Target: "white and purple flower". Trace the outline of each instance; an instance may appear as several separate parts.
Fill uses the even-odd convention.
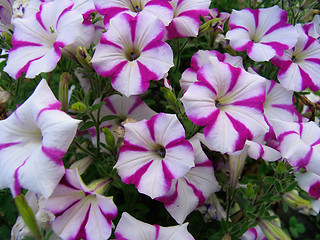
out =
[[[263,110],[263,104],[265,100],[266,80],[257,75],[251,74],[240,68],[236,68],[213,57],[210,57],[209,62],[200,68],[197,75],[198,82],[193,83],[188,89],[181,100],[185,106],[186,114],[192,122],[200,126],[205,126],[203,131],[206,141],[211,149],[225,153],[231,153],[242,150],[245,144],[246,140],[251,140],[267,132],[268,127],[264,119]]]
[[[194,165],[194,152],[191,144],[185,138],[185,132],[183,127],[175,115],[160,113],[154,116],[149,120],[144,120],[134,123],[127,123],[125,126],[124,145],[121,146],[118,161],[115,166],[122,181],[128,184],[135,184],[138,191],[154,198],[164,195],[169,191],[173,179],[177,179],[185,175]]]
[[[61,49],[73,43],[79,35],[83,19],[81,14],[77,11],[70,11],[74,3],[70,0],[57,0],[53,2],[43,2],[40,6],[40,10],[31,16],[20,19],[16,19],[13,21],[15,29],[12,40],[13,48],[9,51],[9,55],[6,67],[4,69],[11,77],[18,78],[24,73],[27,78],[33,78],[41,72],[49,72],[53,70],[61,57]]]
[[[114,89],[127,96],[140,94],[144,92],[148,89],[150,80],[160,80],[168,71],[173,65],[173,53],[171,47],[166,43],[162,41],[164,35],[165,25],[157,18],[148,14],[141,13],[133,17],[128,14],[124,13],[111,19],[108,31],[102,34],[100,43],[97,47],[92,60],[93,66],[98,73],[105,77],[111,77],[111,83]]]
[[[47,200],[47,207],[56,217],[52,224],[52,228],[56,234],[64,240],[75,239],[98,240],[103,240],[108,239],[111,234],[112,228],[112,220],[117,216],[117,208],[114,203],[112,197],[106,197],[102,195],[105,189],[108,184],[108,180],[97,180],[88,186],[84,184],[76,167],[71,170],[67,169],[65,175],[60,182],[52,194]]]
[[[257,9],[253,10],[249,8],[238,11],[237,10],[233,10],[230,17],[229,24],[230,30],[226,33],[226,38],[230,40],[230,44],[233,49],[237,51],[246,51],[249,57],[255,61],[267,61],[276,56],[282,56],[284,50],[287,50],[293,47],[297,41],[297,33],[294,27],[287,23],[287,12],[281,9],[277,5],[272,7],[263,9]]]
[[[32,95],[13,113],[5,120],[0,121],[0,167],[1,171],[0,178],[0,188],[10,187],[13,196],[20,194],[21,188],[25,188],[42,195],[46,198],[49,197],[65,172],[62,159],[73,139],[80,121],[73,119],[63,112],[59,110],[61,104],[54,96],[45,80],[42,80],[37,87]]]
[[[278,74],[278,78],[281,84],[287,89],[297,91],[304,91],[307,87],[313,91],[317,91],[320,90],[320,82],[319,78],[320,70],[320,45],[319,41],[315,38],[308,36],[303,28],[300,24],[296,24],[296,28],[299,34],[298,40],[296,44],[293,49],[286,50],[282,57],[274,57],[271,61],[274,65],[280,68]]]
[[[214,172],[213,164],[202,150],[200,142],[197,135],[189,140],[193,147],[195,156],[195,166],[187,173],[182,177],[177,180],[173,180],[171,187],[168,193],[156,199],[157,200],[163,202],[166,208],[173,218],[180,224],[182,224],[187,216],[194,210],[198,207],[202,205],[211,194],[220,190],[220,187],[215,177]]]

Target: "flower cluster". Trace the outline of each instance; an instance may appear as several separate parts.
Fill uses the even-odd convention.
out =
[[[0,62],[0,129],[0,189],[9,188],[21,215],[12,229],[12,239],[22,239],[27,236],[39,239],[116,239],[120,240],[203,239],[290,239],[274,219],[271,207],[280,202],[304,213],[318,215],[320,208],[320,105],[307,97],[320,90],[320,47],[319,14],[309,21],[294,12],[318,6],[305,2],[299,7],[289,4],[286,10],[263,3],[243,9],[221,12],[216,8],[209,8],[217,1],[203,0],[15,0],[0,0],[0,45],[3,62]],[[215,234],[205,227],[218,227]],[[25,199],[23,189],[29,190]],[[21,94],[22,86],[28,90]],[[29,98],[24,96],[34,91]]]

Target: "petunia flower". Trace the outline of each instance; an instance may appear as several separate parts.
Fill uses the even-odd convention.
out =
[[[293,49],[288,50],[280,57],[276,57],[270,60],[274,65],[280,68],[278,74],[278,78],[281,84],[287,89],[295,91],[304,91],[308,86],[312,91],[316,91],[320,90],[320,85],[319,76],[320,72],[319,68],[320,64],[320,44],[318,40],[307,35],[300,23],[299,25],[297,23],[296,28],[299,34],[298,40],[296,44]]]
[[[88,186],[83,183],[77,168],[67,169],[64,176],[52,194],[47,200],[47,207],[56,217],[52,224],[52,228],[56,234],[64,240],[75,239],[98,240],[108,239],[111,234],[112,223],[110,222],[117,216],[117,208],[114,203],[112,197],[106,197],[102,195],[108,184],[108,180],[97,180]]]
[[[173,19],[169,25],[166,29],[167,31],[165,39],[170,39],[178,37],[181,38],[189,36],[196,37],[198,34],[201,23],[200,16],[206,16],[209,12],[209,6],[211,2],[210,0],[171,0],[171,4],[173,8],[174,14]]]
[[[242,240],[266,240],[266,237],[262,231],[261,227],[258,225],[254,227],[247,230],[240,238]]]
[[[216,57],[219,61],[228,63],[233,66],[236,67],[244,68],[243,65],[242,58],[239,56],[233,56],[227,53],[223,54],[217,51],[213,50],[210,51],[206,50],[200,50],[194,54],[191,59],[190,65],[191,67],[185,70],[182,74],[182,76],[180,80],[180,86],[186,90],[187,90],[189,86],[193,83],[197,81],[197,72],[203,65],[209,61],[210,56]]]
[[[175,115],[160,113],[154,116],[149,120],[144,120],[134,123],[127,123],[125,126],[124,145],[121,146],[118,160],[115,166],[123,182],[129,184],[135,184],[138,191],[154,198],[161,196],[169,191],[173,179],[177,179],[185,175],[194,165],[194,154],[192,146],[185,138],[185,131],[181,124]]]
[[[272,7],[263,9],[257,9],[253,10],[249,8],[238,11],[233,9],[229,21],[230,30],[226,33],[226,38],[230,40],[230,44],[233,49],[237,51],[246,51],[249,57],[255,61],[267,61],[276,56],[283,56],[283,51],[293,47],[297,41],[297,33],[294,27],[286,22],[287,20],[287,12],[281,9],[277,5]]]
[[[199,70],[197,76],[198,81],[192,84],[181,99],[184,105],[186,113],[190,120],[194,123],[200,126],[205,126],[203,130],[206,141],[211,149],[225,153],[232,153],[243,149],[246,140],[251,140],[265,133],[269,129],[264,119],[263,110],[263,103],[265,100],[265,94],[266,86],[265,79],[257,75],[251,74],[240,68],[236,68],[213,57],[211,57],[208,63],[202,66]]]
[[[287,159],[291,166],[298,168],[305,168],[310,171],[320,176],[320,128],[313,122],[307,122],[303,123],[297,122],[289,122],[277,120],[272,120],[272,125],[274,129],[275,134],[279,141],[279,145],[278,149],[281,153],[283,158]]]
[[[158,17],[162,21],[163,21],[166,26],[170,23],[173,17],[173,10],[168,0],[138,0],[134,1],[128,0],[120,0],[122,1],[114,0],[105,1],[103,0],[95,0],[95,5],[99,13],[104,16],[104,22],[107,26],[111,19],[117,15],[123,13],[127,13],[135,17],[139,13],[143,12]]]
[[[115,137],[118,136],[113,132],[117,128],[123,128],[122,122],[128,119],[132,119],[138,121],[145,119],[150,119],[153,115],[157,114],[145,104],[139,96],[135,96],[127,97],[116,94],[104,99],[105,104],[101,108],[100,113],[100,117],[103,118],[104,116],[113,115],[117,116],[118,118],[111,120],[105,121],[101,123],[101,128],[108,127]],[[95,145],[96,141],[96,129],[92,128],[89,130],[92,136],[92,140]],[[100,141],[105,143],[104,134],[101,130]],[[94,103],[98,103],[97,99]]]
[[[180,225],[168,227],[164,227],[157,225],[151,225],[138,220],[128,214],[125,211],[122,215],[120,220],[115,231],[116,240],[138,240],[136,239],[143,240],[194,240],[193,236],[188,232],[187,228],[188,224],[187,223]]]
[[[70,11],[73,5],[72,0],[57,0],[53,2],[43,2],[40,7],[40,9],[36,14],[20,19],[14,19],[13,22],[15,29],[12,41],[13,48],[9,52],[8,62],[4,69],[12,78],[19,78],[24,72],[27,78],[33,78],[41,72],[49,72],[54,69],[61,56],[61,48],[73,43],[79,35],[83,19],[81,14],[77,11]]]
[[[141,13],[134,17],[128,14],[124,13],[111,19],[108,31],[102,34],[100,43],[97,47],[92,59],[93,66],[98,73],[105,77],[111,77],[111,83],[113,88],[126,96],[135,95],[145,92],[149,86],[150,80],[158,80],[162,79],[164,75],[173,65],[173,54],[172,50],[168,44],[162,41],[164,33],[164,24],[157,18],[148,14]]]
[[[194,210],[198,207],[202,205],[211,194],[220,190],[220,187],[215,177],[213,165],[206,155],[203,151],[198,137],[197,135],[189,140],[193,147],[195,156],[195,166],[188,171],[185,175],[177,180],[173,180],[169,192],[163,196],[155,199],[162,202],[163,202],[166,208],[173,218],[180,224],[182,224],[187,216]]]
[[[59,109],[61,105],[54,96],[45,80],[42,80],[37,87],[32,95],[13,113],[5,120],[0,121],[0,172],[0,188],[10,187],[13,196],[19,195],[22,187],[30,190],[47,198],[51,194],[63,175],[65,171],[61,158],[63,157],[74,137],[80,121],[73,119]]]

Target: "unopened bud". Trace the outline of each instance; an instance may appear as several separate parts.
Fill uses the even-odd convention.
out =
[[[103,129],[102,127],[102,132],[104,133],[106,142],[109,146],[114,147],[115,143],[115,140],[113,135],[109,129],[108,127],[104,127]]]
[[[88,156],[80,160],[73,163],[70,167],[70,169],[77,168],[80,175],[84,173],[87,168],[89,167],[93,160],[94,159],[90,156]]]
[[[73,106],[72,104],[70,109],[77,112],[85,112],[86,108],[85,104],[81,102],[76,102],[78,103],[74,103]]]
[[[91,56],[89,55],[84,47],[78,46],[76,50],[76,57],[80,64],[84,67],[88,69],[93,69],[91,63],[90,64],[91,58]]]
[[[306,214],[308,215],[312,208],[311,202],[300,197],[298,192],[297,190],[293,190],[289,192],[284,194],[283,193],[283,198],[286,203],[293,209],[296,210],[301,213]]]
[[[68,99],[69,83],[72,79],[72,77],[69,73],[65,72],[60,76],[59,89],[59,101],[60,101],[62,105],[61,106],[61,110],[65,112],[67,112],[68,108],[67,109],[68,103]]]
[[[268,240],[291,240],[291,238],[278,226],[272,222],[267,220],[261,219],[260,218],[256,220],[258,220],[258,224],[261,228],[263,232]]]

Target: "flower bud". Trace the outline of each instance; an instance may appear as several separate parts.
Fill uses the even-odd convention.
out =
[[[70,109],[77,112],[84,112],[86,111],[86,107],[84,103],[80,102],[76,102],[78,103],[74,103],[73,106],[72,104]]]
[[[80,64],[84,67],[88,69],[93,69],[93,68],[90,62],[91,60],[91,56],[89,55],[84,47],[78,46],[76,50],[76,57]]]
[[[270,221],[258,218],[258,224],[261,228],[263,232],[268,240],[291,240],[291,238],[278,226],[272,222]]]
[[[115,140],[113,135],[109,129],[108,127],[104,127],[103,129],[102,127],[102,132],[104,133],[106,142],[109,146],[114,147],[115,143]]]
[[[284,194],[283,197],[284,201],[293,209],[296,210],[301,213],[308,215],[310,211],[312,208],[311,202],[300,197],[298,192],[297,190],[293,190],[289,192]]]
[[[69,83],[72,79],[72,77],[69,73],[65,72],[60,76],[59,89],[59,101],[60,101],[62,105],[61,106],[61,110],[65,112],[69,111],[68,110],[67,105],[68,107],[68,99]]]

